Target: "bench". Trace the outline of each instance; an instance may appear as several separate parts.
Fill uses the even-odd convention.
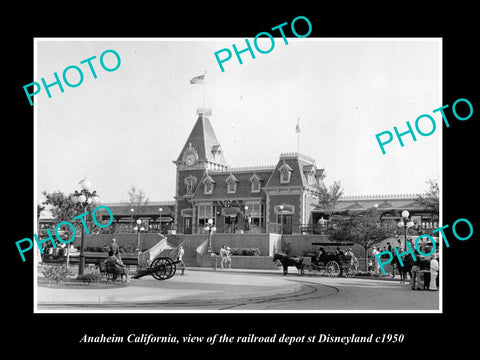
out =
[[[107,280],[115,281],[117,280],[117,276],[115,266],[115,264],[111,263],[105,263],[101,262],[97,264],[100,272],[103,277],[104,275]]]

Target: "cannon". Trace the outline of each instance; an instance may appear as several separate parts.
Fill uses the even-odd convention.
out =
[[[157,280],[166,280],[174,276],[176,269],[176,264],[180,263],[180,259],[175,261],[168,257],[156,257],[150,264],[148,268],[142,269],[138,269],[137,274],[132,278],[137,279],[147,275],[150,275]]]

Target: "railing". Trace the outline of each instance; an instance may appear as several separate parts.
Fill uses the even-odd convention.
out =
[[[327,225],[312,224],[296,223],[283,223],[285,224],[277,223],[269,223],[268,230],[269,233],[282,234],[293,234],[291,233],[300,234],[312,234],[325,235],[327,231],[328,227]]]
[[[262,225],[255,225],[245,226],[237,223],[233,224],[215,225],[216,229],[215,233],[232,234],[259,234],[266,233],[266,227]],[[171,228],[179,234],[203,234],[208,235],[209,231],[204,229],[205,225],[193,225],[187,226],[179,224]]]

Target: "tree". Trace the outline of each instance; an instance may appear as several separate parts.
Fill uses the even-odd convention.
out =
[[[65,195],[62,191],[57,191],[49,194],[45,191],[42,192],[46,199],[42,204],[50,206],[50,210],[57,224],[64,222],[68,222],[75,226],[75,232],[78,233],[82,231],[83,224],[80,218],[73,220],[74,217],[88,211],[88,215],[84,216],[83,218],[88,229],[92,229],[95,225],[91,216],[90,215],[95,206],[92,204],[87,205],[85,209],[82,204],[74,203],[72,199],[73,194]],[[62,225],[59,230],[59,233],[65,241],[66,240],[71,239],[73,235],[73,231],[71,227],[67,225]],[[52,231],[52,236],[55,237],[55,235]],[[99,219],[97,222],[102,223]]]
[[[67,196],[63,192],[59,191],[54,192],[49,194],[45,191],[42,192],[46,199],[43,203],[45,205],[50,205],[52,214],[56,222],[59,223],[65,221],[71,222],[73,217],[78,214],[78,210],[76,205],[71,200],[71,195]]]
[[[138,211],[144,208],[149,203],[149,199],[146,197],[145,192],[141,189],[137,189],[136,185],[131,185],[129,192],[128,190],[127,192],[129,196],[129,205],[133,207],[135,211]]]
[[[381,213],[376,209],[371,209],[371,210],[355,212],[348,212],[341,216],[335,217],[332,221],[328,230],[328,234],[331,240],[341,242],[348,241],[359,244],[363,247],[365,254],[365,265],[368,270],[368,251],[374,246],[384,240],[394,235],[395,229],[381,221]]]
[[[341,185],[340,181],[335,181],[327,188],[321,188],[320,193],[319,199],[319,203],[324,209],[326,215],[331,216],[334,211],[336,204],[341,196],[343,195],[343,189]]]
[[[420,204],[427,210],[430,211],[432,221],[434,214],[438,216],[439,212],[439,187],[438,180],[430,179],[425,182],[429,185],[429,187],[425,195],[426,196],[419,195],[416,200]]]

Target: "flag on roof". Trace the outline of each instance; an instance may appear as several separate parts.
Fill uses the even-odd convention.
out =
[[[203,85],[204,80],[204,76],[206,75],[200,75],[195,77],[190,80],[190,84],[201,84]]]
[[[296,127],[295,131],[296,129],[296,133],[300,133],[301,132],[299,124],[299,118],[298,118]]]

